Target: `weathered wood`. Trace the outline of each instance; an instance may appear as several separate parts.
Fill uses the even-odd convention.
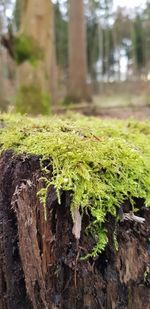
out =
[[[35,156],[20,156],[14,157],[11,152],[6,152],[1,156],[0,163],[0,309],[44,309],[48,308],[80,309],[85,308],[96,309],[100,308],[107,309],[150,309],[150,256],[148,239],[150,235],[150,210],[142,207],[138,215],[145,219],[144,224],[127,220],[116,225],[114,218],[109,217],[107,223],[109,244],[104,252],[95,259],[81,260],[80,257],[84,255],[90,250],[94,243],[92,236],[86,236],[84,232],[87,225],[88,216],[82,218],[81,238],[78,244],[72,232],[73,224],[69,208],[71,201],[70,192],[61,192],[61,205],[59,205],[54,187],[50,187],[47,199],[47,222],[44,218],[44,209],[38,200],[37,193],[42,184],[39,178],[41,176],[39,158]],[[114,230],[118,234],[119,251],[114,250],[113,237]],[[137,201],[136,207],[140,207],[140,201]]]

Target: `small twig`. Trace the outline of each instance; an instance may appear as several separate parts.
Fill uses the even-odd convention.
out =
[[[93,134],[92,136],[96,139],[96,140],[101,141],[101,140],[102,139],[97,136]]]
[[[83,251],[86,252],[87,252],[87,249],[81,246],[78,247],[78,248]]]

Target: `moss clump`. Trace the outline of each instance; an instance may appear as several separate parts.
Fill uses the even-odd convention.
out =
[[[22,64],[23,62],[28,61],[33,65],[36,65],[37,61],[41,60],[43,57],[43,53],[41,49],[38,45],[37,43],[32,37],[28,36],[22,34],[22,35],[19,36],[15,38],[14,44],[15,52],[15,58],[18,65]]]
[[[16,99],[16,111],[22,114],[36,115],[40,114],[45,115],[49,114],[50,110],[50,100],[49,95],[45,92],[44,92],[36,85],[32,85],[28,86],[22,86],[19,90]]]
[[[39,155],[44,159],[51,159],[53,171],[53,175],[51,180],[47,179],[47,175],[45,170],[45,187],[41,194],[44,202],[47,190],[50,185],[54,185],[59,196],[60,189],[71,192],[72,196],[71,212],[76,207],[83,213],[89,214],[90,222],[88,230],[95,237],[96,245],[93,250],[92,254],[95,255],[103,249],[107,242],[107,231],[104,229],[107,213],[117,217],[117,210],[124,201],[128,199],[131,203],[134,211],[134,201],[135,197],[144,199],[146,206],[150,206],[150,124],[133,121],[101,120],[90,117],[91,118],[75,116],[61,119],[56,117],[31,119],[26,117],[6,115],[2,117],[6,123],[6,127],[0,130],[0,137],[1,151],[8,149],[12,149],[17,153],[26,153]]]

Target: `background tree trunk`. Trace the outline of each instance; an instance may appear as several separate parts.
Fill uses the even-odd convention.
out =
[[[19,65],[18,70],[18,87],[19,91],[28,87],[29,91],[24,91],[22,97],[19,93],[19,100],[23,98],[23,102],[19,102],[18,108],[23,106],[23,110],[22,108],[21,111],[35,113],[44,113],[46,109],[44,111],[44,103],[46,106],[46,100],[48,101],[50,87],[52,83],[51,80],[52,65],[53,53],[53,26],[52,5],[51,1],[47,0],[42,1],[38,0],[23,0],[22,5],[21,24],[19,34],[30,38],[36,43],[41,52],[41,58],[34,67],[28,60]],[[33,106],[33,101],[36,101],[37,97],[33,98],[34,90],[32,94],[32,90],[37,88],[38,94],[42,93],[37,102]],[[31,89],[31,96],[29,93]],[[26,107],[23,105],[26,104]],[[27,96],[25,95],[27,92]]]
[[[70,0],[69,3],[70,4],[69,9],[69,94],[70,98],[74,100],[75,101],[87,100],[89,97],[87,85],[87,70],[86,47],[86,31],[85,26],[84,9],[84,5],[83,0]]]

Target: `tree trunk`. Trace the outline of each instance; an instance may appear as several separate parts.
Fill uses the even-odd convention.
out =
[[[111,309],[115,308],[122,309],[150,309],[150,244],[149,240],[150,230],[150,209],[141,207],[143,201],[136,201],[136,208],[141,208],[141,216],[145,218],[144,224],[131,221],[117,222],[110,216],[107,221],[109,244],[103,253],[98,256],[87,260],[81,260],[80,256],[85,256],[93,244],[92,235],[88,237],[84,231],[89,215],[82,217],[82,232],[79,245],[72,234],[72,221],[70,211],[71,196],[69,192],[61,192],[61,205],[58,204],[57,196],[53,186],[49,188],[46,205],[47,209],[47,222],[44,218],[44,209],[38,200],[37,193],[42,185],[40,166],[40,157],[23,155],[15,156],[8,150],[0,157],[0,309],[50,309],[54,308],[69,309]],[[117,232],[119,249],[114,248],[113,232]]]
[[[69,2],[70,6],[69,11],[70,18],[69,19],[69,96],[72,100],[76,101],[80,101],[89,99],[89,96],[87,84],[87,68],[86,45],[86,31],[85,26],[84,9],[84,5],[83,0],[70,0]]]
[[[41,53],[41,57],[34,66],[30,61],[25,61],[21,63],[18,67],[18,90],[17,107],[19,111],[27,113],[47,113],[49,108],[50,95],[51,75],[52,68],[53,50],[53,24],[52,9],[52,5],[51,1],[47,0],[42,1],[40,0],[22,0],[22,10],[21,25],[19,34],[20,38],[22,36],[32,39]]]
[[[2,54],[1,45],[0,48],[0,111],[4,111],[5,110],[6,112],[5,103],[5,94],[4,87],[4,83],[3,72],[2,74],[3,70],[3,64],[2,59],[3,55]]]

